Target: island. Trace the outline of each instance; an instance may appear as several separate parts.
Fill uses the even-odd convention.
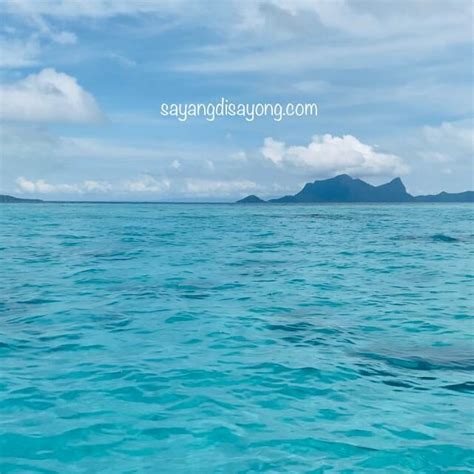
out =
[[[39,199],[28,199],[18,198],[10,195],[6,195],[0,194],[0,203],[38,203],[45,202]]]
[[[239,203],[244,204],[248,203],[253,204],[264,203],[266,202],[255,195],[250,195],[236,202]]]
[[[402,180],[398,177],[387,183],[377,186],[372,185],[360,179],[353,178],[345,173],[325,180],[318,180],[306,184],[301,191],[294,195],[288,195],[278,198],[265,201],[254,195],[250,195],[236,202],[240,204],[245,203],[251,204],[256,203],[368,203],[398,203],[431,202],[437,203],[444,202],[474,202],[474,191],[467,191],[459,193],[450,193],[442,192],[435,195],[413,196],[407,192]]]

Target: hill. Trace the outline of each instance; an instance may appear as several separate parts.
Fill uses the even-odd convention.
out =
[[[377,186],[372,185],[360,179],[353,178],[346,174],[342,174],[332,178],[323,180],[317,180],[311,183],[307,183],[297,194],[269,200],[270,203],[369,203],[373,202],[388,203],[433,202],[474,202],[474,191],[469,191],[458,193],[449,193],[443,192],[437,195],[413,196],[407,192],[402,180],[398,177],[387,183]],[[265,202],[256,196],[252,195],[238,201],[238,203],[260,203]]]

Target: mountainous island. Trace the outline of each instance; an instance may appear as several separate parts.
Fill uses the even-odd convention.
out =
[[[386,184],[374,186],[359,179],[353,178],[345,173],[329,179],[319,180],[306,184],[301,191],[294,195],[289,195],[265,201],[254,195],[248,196],[236,202],[242,204],[273,203],[373,203],[378,202],[382,203],[439,202],[474,202],[474,191],[469,191],[458,193],[448,193],[444,192],[434,195],[414,196],[408,193],[400,178],[396,178]]]

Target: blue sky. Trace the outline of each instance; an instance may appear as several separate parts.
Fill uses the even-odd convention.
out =
[[[345,172],[377,184],[400,175],[412,194],[473,189],[473,61],[472,2],[460,0],[381,2],[373,0],[159,1],[92,0],[88,1],[6,0],[0,4],[4,20],[0,27],[1,192],[52,199],[203,200],[231,200],[253,193],[267,198],[295,192],[306,182]],[[285,118],[280,123],[266,116],[249,123],[239,117],[218,118],[212,123],[200,117],[183,122],[159,115],[161,103],[215,103],[223,97],[236,103],[318,103],[319,116]]]

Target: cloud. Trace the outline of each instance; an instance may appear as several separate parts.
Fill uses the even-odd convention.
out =
[[[339,137],[326,134],[322,136],[315,135],[307,146],[287,146],[284,142],[278,141],[270,137],[266,138],[263,146],[260,150],[264,157],[269,160],[278,167],[293,171],[308,172],[320,176],[326,176],[344,173],[359,177],[374,176],[387,176],[405,174],[409,169],[398,156],[377,151],[374,147],[361,142],[355,137],[351,135],[346,135]]]
[[[36,26],[40,35],[56,43],[63,45],[73,45],[77,43],[77,36],[73,32],[67,31],[56,30],[49,25],[44,19],[41,15],[30,15],[29,18],[31,23]]]
[[[20,192],[33,193],[77,193],[81,192],[81,188],[77,185],[63,184],[51,184],[42,179],[34,181],[29,180],[23,177],[19,177],[16,181]]]
[[[5,10],[1,12],[7,14],[12,12],[21,17],[22,24],[22,28],[18,29],[14,27],[5,26],[0,37],[0,49],[2,53],[0,56],[0,68],[18,68],[29,67],[39,63],[44,49],[54,43],[61,46],[68,46],[75,45],[78,41],[76,34],[72,32],[51,27],[44,19],[41,15],[28,11],[28,4],[21,5],[15,2],[10,2],[5,5]]]
[[[16,179],[17,192],[33,194],[62,194],[77,195],[105,193],[140,195],[145,194],[175,196],[180,198],[227,197],[261,189],[255,182],[247,180],[216,180],[193,178],[189,178],[173,181],[165,177],[157,179],[150,175],[145,174],[133,179],[118,181],[114,183],[106,181],[87,180],[77,183],[50,183],[43,179],[33,180],[21,176]]]
[[[47,194],[61,193],[72,194],[95,193],[104,193],[109,191],[113,188],[111,184],[105,181],[86,180],[81,183],[75,184],[52,184],[47,182],[43,179],[34,180],[30,180],[24,177],[18,177],[16,180],[19,192]]]
[[[287,29],[297,30],[311,22],[315,32],[321,27],[335,30],[357,37],[386,37],[410,34],[422,36],[426,30],[435,31],[443,24],[468,26],[472,15],[472,3],[468,0],[447,0],[443,2],[432,2],[427,9],[425,0],[411,0],[406,9],[402,10],[395,4],[387,2],[348,0],[267,0],[263,2],[246,2],[241,10],[245,12],[244,18],[252,20],[245,25],[249,28],[259,28],[278,25],[281,29],[285,21]]]
[[[444,122],[438,126],[426,126],[421,129],[418,146],[420,156],[427,161],[440,162],[463,162],[472,163],[474,151],[474,128],[472,120],[465,120],[453,122]]]
[[[85,2],[77,0],[64,0],[60,1],[56,0],[3,0],[3,8],[6,13],[23,16],[42,15],[64,19],[73,18],[105,18],[126,15],[137,15],[141,14],[145,15],[170,12],[177,12],[182,8],[188,6],[191,10],[194,2],[182,0],[95,0]]]
[[[111,184],[105,181],[85,180],[80,188],[84,192],[106,192],[111,190],[112,188]]]
[[[234,160],[243,162],[247,161],[247,155],[245,151],[241,150],[240,151],[230,154],[230,158]]]
[[[37,41],[34,39],[27,40],[11,38],[3,36],[0,36],[0,68],[12,68],[29,67],[37,64],[40,51],[40,47]]]
[[[32,26],[41,38],[41,43],[73,44],[78,40],[73,32],[61,30],[63,26],[85,25],[84,20],[91,19],[106,23],[122,17],[133,19],[134,27],[125,31],[139,31],[142,37],[168,28],[197,27],[211,33],[218,40],[197,48],[185,50],[179,47],[172,57],[160,63],[160,68],[170,68],[181,72],[206,73],[270,72],[289,73],[311,71],[320,68],[376,67],[400,65],[406,66],[408,61],[419,66],[420,54],[429,55],[435,60],[449,47],[470,44],[472,40],[472,2],[468,0],[450,0],[431,2],[428,8],[425,0],[411,0],[406,8],[402,9],[387,2],[348,0],[229,0],[225,2],[182,0],[97,0],[86,2],[71,0],[3,0],[2,8],[7,17]],[[103,51],[103,56],[113,59],[125,66],[136,65],[135,60],[121,51]],[[10,55],[10,63],[15,63],[15,55]],[[302,81],[304,90],[309,86]]]
[[[85,180],[79,183],[59,184],[53,184],[48,182],[43,179],[31,180],[21,176],[16,179],[19,192],[29,193],[52,194],[73,194],[96,193],[104,193],[112,191],[136,193],[161,193],[170,189],[171,183],[167,178],[158,180],[149,175],[143,175],[134,179],[121,181],[113,184],[107,181]]]
[[[253,191],[259,188],[255,182],[247,180],[218,180],[196,179],[189,178],[185,182],[185,191],[188,195],[205,197],[208,196],[227,196],[237,193],[235,192]]]
[[[36,74],[32,74],[23,79],[11,84],[4,84],[0,86],[0,95],[1,101],[0,116],[3,120],[33,122],[59,122],[84,123],[101,121],[103,115],[93,96],[82,88],[72,76],[47,68]]]
[[[323,68],[347,69],[364,67],[371,68],[381,67],[406,66],[407,62],[416,63],[421,54],[427,58],[434,58],[439,52],[451,45],[469,45],[470,41],[464,35],[466,28],[455,33],[450,37],[446,35],[420,37],[404,36],[393,38],[381,38],[375,42],[370,39],[354,39],[350,36],[344,41],[336,41],[333,34],[326,39],[303,37],[286,45],[281,43],[259,45],[258,41],[240,46],[225,42],[218,50],[194,50],[194,55],[184,58],[179,58],[171,65],[175,71],[205,74],[228,73],[275,72],[292,75],[296,72],[317,71]]]
[[[170,189],[171,185],[171,181],[169,179],[165,178],[158,180],[153,177],[149,175],[144,175],[136,179],[126,181],[123,187],[118,187],[125,191],[136,193],[161,193]]]
[[[301,27],[310,24],[315,33],[321,27],[328,28],[358,36],[369,36],[404,34],[410,31],[423,36],[428,28],[432,31],[447,23],[453,27],[461,25],[469,25],[472,17],[472,3],[468,0],[447,0],[431,3],[427,9],[425,0],[412,0],[405,9],[400,9],[395,3],[370,1],[348,0],[259,0],[252,1],[230,0],[223,2],[209,0],[198,3],[193,0],[104,0],[97,0],[86,2],[75,0],[3,0],[2,7],[5,13],[12,15],[35,17],[43,15],[64,20],[76,18],[108,18],[127,15],[131,16],[170,15],[185,19],[205,20],[216,28],[227,29],[229,25],[222,25],[222,20],[227,20],[235,30],[246,32],[257,30],[265,30],[277,26],[281,29],[285,28],[305,34]],[[214,15],[210,17],[206,14],[212,8]]]

